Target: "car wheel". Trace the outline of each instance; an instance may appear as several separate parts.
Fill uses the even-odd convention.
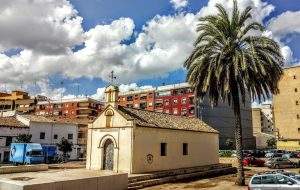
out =
[[[297,164],[294,164],[293,167],[296,168],[297,168]]]

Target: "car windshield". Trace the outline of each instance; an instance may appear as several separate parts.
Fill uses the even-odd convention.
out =
[[[252,180],[252,184],[261,184],[261,177],[257,176],[259,177],[254,177]]]
[[[267,176],[262,176],[261,179],[261,183],[264,184],[276,184],[276,180],[274,176],[272,175],[265,175]]]

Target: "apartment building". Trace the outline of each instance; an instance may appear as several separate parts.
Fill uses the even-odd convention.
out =
[[[122,92],[119,95],[119,105],[132,108],[150,110],[148,111],[162,112],[170,114],[186,116],[191,117],[195,117],[195,111],[197,108],[197,117],[205,122],[220,132],[219,139],[221,149],[227,149],[226,141],[230,140],[234,141],[234,120],[235,122],[234,114],[231,107],[226,103],[221,103],[216,107],[211,106],[207,98],[206,98],[196,106],[194,102],[194,94],[188,83],[179,83],[181,84],[165,85],[145,90]],[[251,108],[251,101],[248,97],[244,106],[241,107],[241,116],[243,128],[243,136],[244,148],[250,149],[255,147],[255,139],[253,135]]]
[[[119,98],[119,105],[132,108],[143,109],[151,111],[162,112],[175,115],[180,115],[193,117],[195,108],[194,103],[194,95],[187,83],[179,83],[181,84],[168,85],[150,89],[137,91],[132,91],[120,93]]]
[[[10,93],[6,93],[0,92],[0,112],[4,112],[11,111],[15,110],[15,111],[23,113],[33,113],[35,110],[35,106],[37,102],[38,101],[34,98],[31,98],[27,92],[21,91],[19,91],[15,90],[17,91],[13,91]]]
[[[265,104],[267,103],[255,106],[252,107],[252,119],[253,133],[256,139],[256,144],[257,148],[266,148],[268,147],[268,143],[267,143],[269,139],[275,139],[277,135],[277,131],[274,125],[273,111],[273,107],[272,104]]]
[[[85,119],[87,118],[93,120],[103,108],[103,104],[100,102],[96,100],[89,98],[76,98],[72,99],[53,100],[45,101],[41,101],[37,103],[37,105],[35,113],[36,115],[49,116],[59,116],[67,118],[78,118]]]
[[[273,114],[273,108],[272,104],[260,104],[262,105],[254,106],[252,108],[252,115],[253,131],[254,133],[258,133],[260,132],[272,135],[276,135],[277,132],[275,128]]]
[[[275,126],[278,131],[278,135],[277,148],[281,149],[290,150],[300,150],[300,66],[291,66],[293,67],[284,68],[284,72],[283,76],[279,82],[279,94],[273,96],[274,116]]]

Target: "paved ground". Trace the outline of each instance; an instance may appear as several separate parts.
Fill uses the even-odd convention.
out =
[[[192,181],[187,181],[175,183],[167,184],[146,188],[143,190],[180,190],[184,189],[185,190],[196,190],[200,189],[203,190],[247,190],[247,186],[243,187],[236,186],[234,183],[235,181],[236,175],[225,175],[227,176],[223,176],[207,179],[203,179]],[[246,167],[245,170],[246,183],[247,185],[251,177],[255,174],[261,172],[268,171],[271,169],[264,167]],[[230,162],[235,160],[231,158],[227,159],[224,159],[220,162],[225,163],[232,163]],[[285,169],[296,173],[300,173],[298,167],[297,169],[292,168],[290,169]]]

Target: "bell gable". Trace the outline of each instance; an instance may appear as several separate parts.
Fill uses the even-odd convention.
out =
[[[108,128],[125,127],[129,127],[133,126],[133,120],[129,118],[125,118],[127,117],[125,115],[120,113],[121,112],[114,107],[115,106],[109,105],[101,112],[101,113],[93,123],[89,125],[89,128]]]

